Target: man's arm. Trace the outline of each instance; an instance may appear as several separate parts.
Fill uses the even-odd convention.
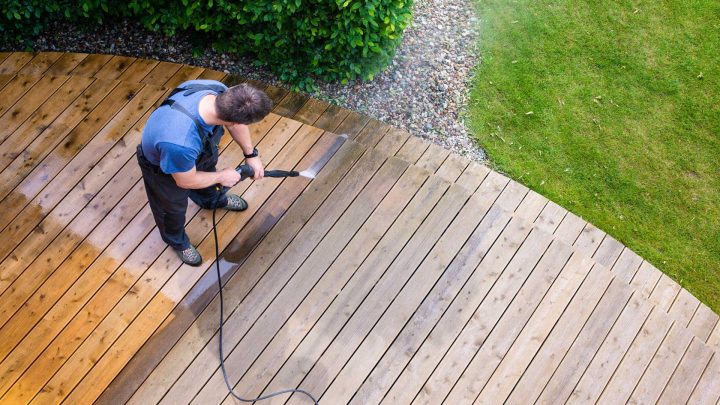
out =
[[[231,126],[227,126],[227,128],[235,142],[238,143],[246,155],[252,154],[254,148],[253,147],[250,131],[248,126],[243,124],[235,124]],[[255,174],[253,178],[258,180],[264,176],[264,168],[261,159],[258,157],[246,159],[246,164],[252,167]]]
[[[240,181],[240,174],[232,169],[226,169],[216,172],[211,172],[197,171],[194,166],[191,170],[184,172],[173,173],[172,176],[178,187],[185,189],[202,189],[217,184],[227,187],[231,187]]]

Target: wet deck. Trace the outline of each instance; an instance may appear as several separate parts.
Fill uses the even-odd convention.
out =
[[[317,169],[318,177],[244,182],[234,188],[251,203],[248,212],[217,214],[225,295],[224,346],[229,377],[240,394],[251,397],[294,386],[310,391],[326,404],[485,403],[685,402],[715,404],[720,396],[720,328],[716,314],[613,238],[541,196],[491,170],[365,116],[257,82],[277,102],[274,112],[251,130],[268,168]],[[185,267],[158,237],[133,154],[148,115],[174,86],[193,77],[236,82],[240,79],[201,68],[119,56],[52,53],[0,53],[0,238],[0,400],[4,403],[230,403],[218,364],[218,303],[210,213],[190,204],[186,230],[206,259],[201,268]],[[219,166],[233,166],[242,160],[242,151],[225,136]],[[284,397],[267,402],[309,403],[303,396]]]

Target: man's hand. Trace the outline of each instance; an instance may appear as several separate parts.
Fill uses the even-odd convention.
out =
[[[232,187],[240,181],[241,177],[237,171],[233,169],[224,169],[218,173],[218,181],[222,186],[227,187]]]
[[[253,169],[254,175],[253,179],[256,180],[260,179],[264,177],[264,167],[262,161],[258,156],[253,158],[248,158],[245,160],[246,164],[250,166]]]

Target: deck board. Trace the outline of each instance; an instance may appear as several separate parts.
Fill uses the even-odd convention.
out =
[[[234,190],[250,200],[250,209],[242,213],[217,212],[225,306],[224,347],[230,382],[241,395],[255,396],[290,387],[306,388],[324,403],[385,404],[428,403],[563,403],[611,402],[716,403],[720,395],[720,363],[717,352],[720,333],[717,314],[609,235],[542,196],[492,170],[379,121],[288,90],[202,68],[123,56],[22,52],[0,54],[0,237],[7,241],[0,249],[0,401],[16,403],[236,403],[227,393],[217,359],[219,302],[209,212],[189,204],[186,230],[206,259],[200,269],[182,265],[156,232],[134,155],[145,120],[173,86],[192,78],[252,82],[274,99],[274,113],[250,129],[268,167],[314,169],[318,177],[240,183]],[[219,166],[234,166],[243,159],[240,148],[226,135],[222,140]],[[307,403],[306,397],[285,395],[267,403]]]

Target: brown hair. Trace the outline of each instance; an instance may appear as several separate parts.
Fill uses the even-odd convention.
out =
[[[218,116],[221,120],[236,123],[246,124],[251,124],[259,121],[269,114],[273,104],[270,98],[262,91],[246,83],[232,87],[217,96],[215,101],[215,105]]]

